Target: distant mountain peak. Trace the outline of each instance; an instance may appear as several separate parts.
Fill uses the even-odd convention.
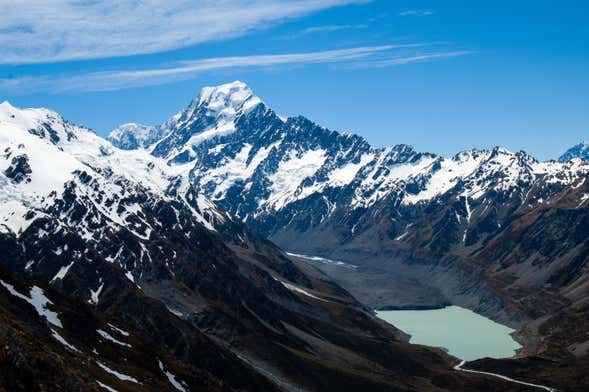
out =
[[[45,108],[18,108],[11,105],[8,101],[4,101],[0,106],[0,124],[13,128],[24,129],[30,133],[42,138],[49,140],[54,144],[58,144],[66,140],[76,139],[81,133],[89,132],[94,133],[89,129],[82,126],[76,126],[65,119],[55,111]]]
[[[25,125],[34,128],[40,124],[54,121],[58,121],[63,123],[67,122],[61,115],[51,109],[43,108],[21,108],[13,106],[9,101],[0,102],[0,121],[10,123],[17,125]]]
[[[565,162],[575,158],[579,158],[589,160],[589,141],[583,141],[572,147],[567,150],[564,154],[559,157],[558,162]]]
[[[137,123],[127,123],[121,125],[110,133],[107,138],[112,144],[122,149],[129,150],[141,148],[147,148],[163,138],[167,133],[160,127],[150,126]]]
[[[30,122],[52,114],[58,116],[57,114],[45,108],[25,109],[18,108],[14,106],[8,101],[3,101],[5,102],[0,103],[0,120],[5,122],[14,123],[18,121],[26,121]]]
[[[14,106],[8,101],[6,100],[0,103],[0,110],[7,110],[14,109]]]

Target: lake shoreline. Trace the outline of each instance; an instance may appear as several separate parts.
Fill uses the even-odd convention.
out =
[[[444,347],[450,355],[462,360],[471,361],[483,358],[509,358],[515,355],[521,346],[512,336],[514,330],[507,326],[496,322],[472,311],[455,305],[424,308],[418,309],[388,310],[376,310],[376,316],[411,336],[410,343],[436,347]]]

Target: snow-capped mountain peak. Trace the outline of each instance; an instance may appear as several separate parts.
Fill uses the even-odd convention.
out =
[[[244,116],[248,115],[263,103],[244,82],[235,81],[230,83],[214,87],[204,87],[197,97],[190,103],[188,107],[171,118],[160,126],[166,135],[153,149],[154,155],[167,158],[177,163],[184,163],[196,159],[194,149],[201,144],[231,134],[236,131],[236,122]]]
[[[565,162],[570,160],[574,158],[580,158],[584,159],[589,160],[589,141],[584,141],[572,147],[566,151],[563,155],[559,157],[558,162]]]
[[[161,128],[167,129],[171,131],[183,128],[191,125],[198,120],[197,116],[204,116],[212,118],[218,121],[231,122],[238,116],[246,113],[262,102],[245,83],[238,81],[234,82],[212,87],[213,86],[204,87],[197,96],[186,109],[178,113],[163,124]]]
[[[32,109],[20,109],[13,106],[7,101],[5,101],[0,104],[0,123],[7,124],[20,125],[24,127],[33,128],[40,122],[50,117],[58,117],[57,114],[47,109],[42,108]]]
[[[94,133],[86,127],[75,126],[67,121],[60,115],[52,110],[44,108],[28,108],[22,109],[14,107],[7,100],[0,105],[0,125],[6,126],[10,126],[26,130],[30,133],[47,140],[54,144],[58,144],[75,139],[83,133]]]
[[[0,104],[0,121],[4,123],[21,124],[32,127],[40,122],[45,121],[51,118],[62,118],[57,113],[49,109],[43,108],[17,108],[7,101],[5,101]]]
[[[261,102],[261,101],[246,84],[240,81],[233,82],[213,87],[204,87],[201,91],[197,99],[198,105],[205,106],[210,110],[219,112],[231,110],[236,112],[240,110],[246,111],[254,107]]]
[[[228,125],[236,119],[240,115],[245,114],[262,102],[245,83],[238,81],[213,87],[204,87],[197,96],[186,109],[167,121],[162,127],[170,129],[178,129],[192,125],[198,120],[198,116],[205,116]]]
[[[109,133],[107,139],[119,148],[129,150],[154,147],[159,152],[155,155],[168,155],[174,152],[181,153],[178,138],[184,145],[188,142],[197,144],[213,137],[230,133],[235,129],[234,122],[239,116],[246,114],[262,102],[245,83],[238,81],[213,87],[204,87],[187,108],[179,112],[159,126],[151,126],[134,123],[123,124]],[[177,135],[171,138],[170,142],[159,147],[155,144],[162,141],[173,132]],[[187,136],[196,136],[190,141]]]
[[[19,110],[13,106],[9,101],[6,100],[0,103],[0,120],[5,118],[3,117],[7,116],[9,116],[14,112]]]
[[[147,148],[166,136],[166,131],[160,127],[146,125],[135,123],[127,123],[120,126],[114,130],[108,135],[107,139],[116,146],[122,149],[129,150],[144,148]]]
[[[14,108],[9,101],[6,100],[0,103],[0,113],[7,111],[13,108]]]

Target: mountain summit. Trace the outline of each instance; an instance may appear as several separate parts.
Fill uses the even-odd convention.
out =
[[[233,114],[246,111],[261,103],[261,101],[246,84],[240,81],[234,81],[234,82],[221,85],[214,87],[204,87],[193,103],[194,107],[199,106],[205,107],[211,111],[223,113],[230,116]]]
[[[235,120],[240,116],[247,113],[262,102],[245,83],[238,81],[214,87],[204,87],[193,101],[184,109],[159,126],[149,126],[133,123],[122,125],[110,133],[107,139],[120,148],[125,149],[150,148],[163,141],[167,136],[171,135],[171,140],[156,148],[155,155],[170,155],[175,149],[178,155],[183,151],[180,145],[191,144],[197,144],[207,139],[230,133],[235,130]]]
[[[578,144],[574,146],[567,150],[564,154],[559,157],[558,162],[565,162],[575,158],[579,158],[589,160],[589,142],[585,141]]]

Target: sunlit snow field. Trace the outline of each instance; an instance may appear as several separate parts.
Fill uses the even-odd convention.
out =
[[[513,329],[495,322],[471,311],[457,306],[451,306],[442,309],[430,310],[409,310],[377,311],[378,317],[392,324],[403,331],[411,335],[411,343],[448,348],[449,353],[461,359],[469,361],[485,357],[498,358],[512,357],[520,346],[510,335]]]

